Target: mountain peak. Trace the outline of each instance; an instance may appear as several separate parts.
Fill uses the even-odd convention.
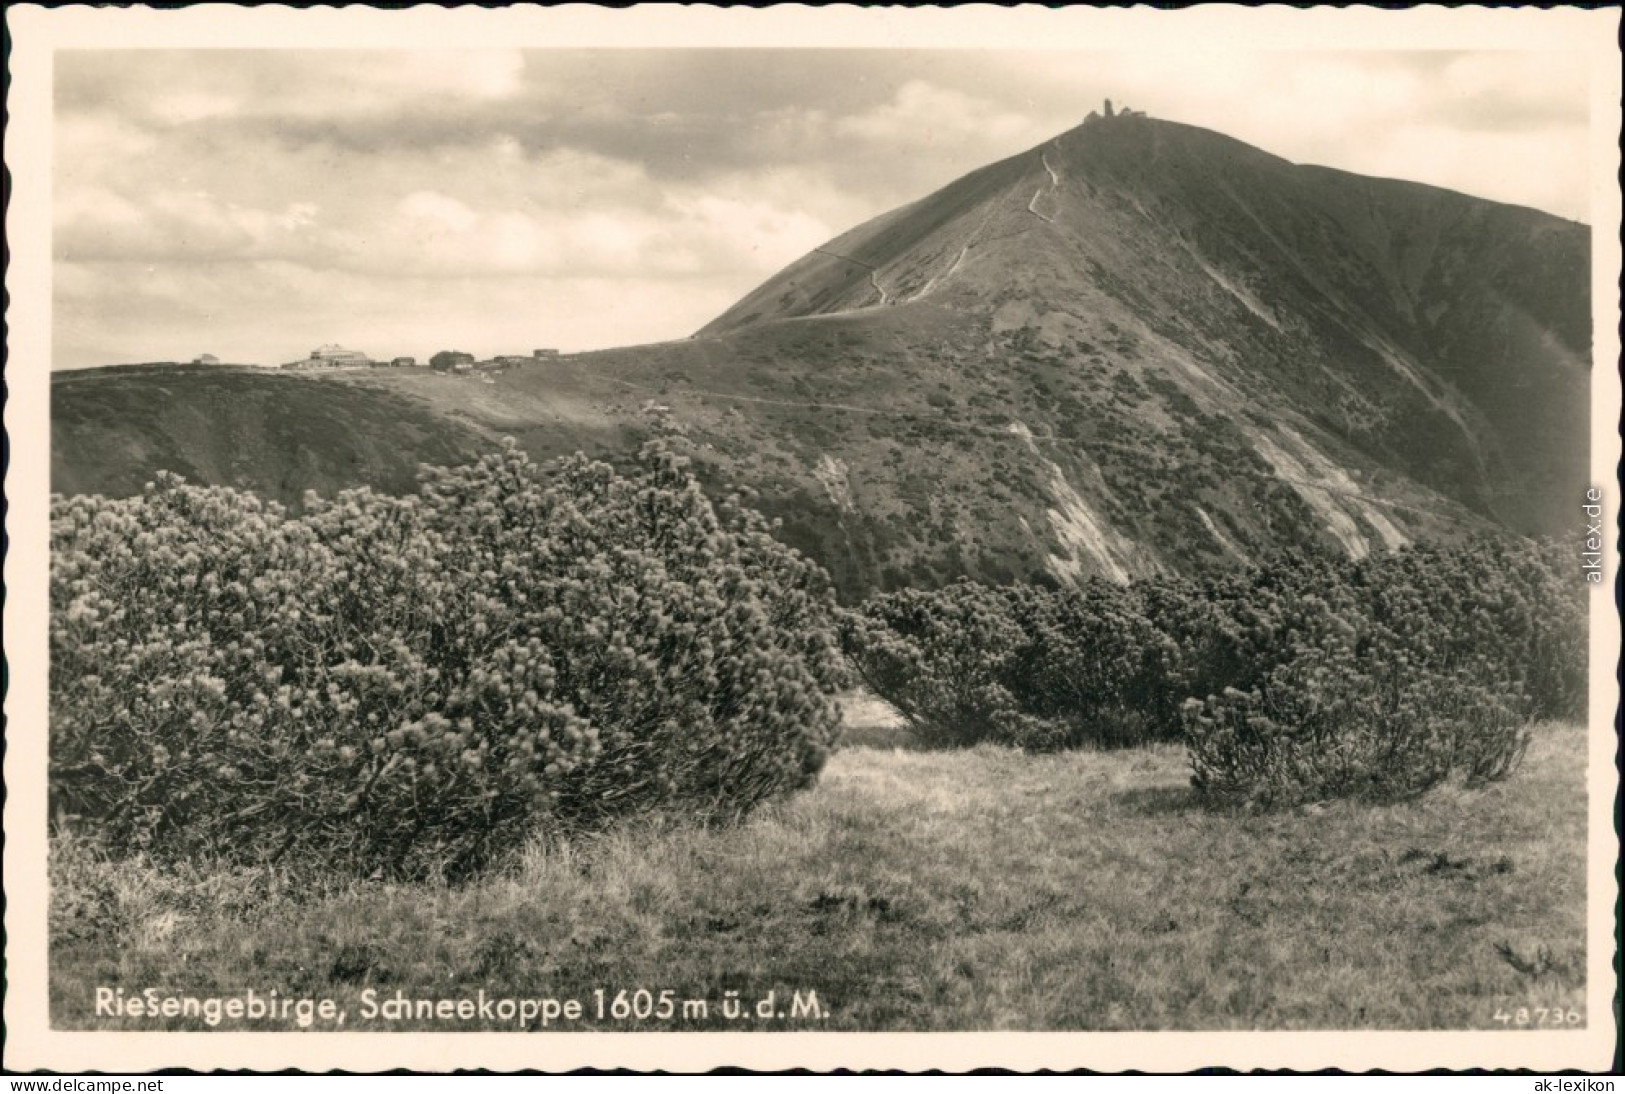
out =
[[[1158,571],[1193,573],[1247,563],[1280,548],[1316,544],[1353,555],[1500,529],[1552,535],[1569,528],[1588,473],[1589,233],[1582,225],[1429,187],[1297,165],[1213,131],[1145,116],[1114,102],[1074,128],[828,240],[767,281],[690,340],[574,356],[548,369],[517,369],[475,380],[411,370],[261,377],[217,372],[53,381],[53,478],[60,490],[134,490],[159,466],[298,499],[305,487],[406,481],[416,461],[442,462],[513,434],[538,458],[582,450],[614,458],[647,435],[637,407],[657,397],[707,485],[751,488],[785,539],[826,566],[845,595],[955,579],[1123,580]]]
[[[1145,112],[1134,110],[1125,105],[1114,109],[1113,99],[1105,98],[1101,113],[1091,112],[1085,122],[1125,118],[1146,117]]]
[[[1106,112],[1094,112],[1079,125],[1028,150],[968,174],[931,195],[873,219],[813,249],[697,333],[707,337],[759,322],[908,304],[928,299],[977,307],[1006,290],[1012,266],[1029,271],[1045,261],[1075,271],[1107,227],[1116,235],[1142,234],[1153,207],[1166,206],[1172,219],[1185,220],[1198,184],[1216,192],[1252,189],[1253,180],[1231,176],[1291,168],[1288,162],[1208,130],[1155,119],[1105,101]]]
[[[793,263],[700,331],[709,338],[792,320],[867,318],[907,343],[914,331],[954,323],[980,366],[1010,360],[1009,346],[1052,363],[1069,386],[1090,370],[1106,369],[1122,391],[1150,389],[1203,415],[1227,418],[1282,481],[1317,479],[1313,466],[1349,479],[1362,463],[1388,467],[1494,521],[1529,533],[1563,526],[1573,484],[1583,485],[1585,446],[1567,423],[1584,420],[1589,329],[1587,230],[1559,218],[1431,187],[1298,165],[1213,130],[1160,119],[1108,100],[1079,126],[846,232]],[[1355,551],[1400,540],[1407,517],[1338,504],[1325,489],[1302,487],[1299,497],[1334,540]],[[1252,421],[1259,414],[1292,420],[1295,440]],[[1524,413],[1522,399],[1538,390],[1541,414]]]

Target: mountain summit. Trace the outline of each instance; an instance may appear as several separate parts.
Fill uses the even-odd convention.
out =
[[[1333,435],[1332,448],[1346,444],[1518,531],[1541,532],[1567,526],[1586,457],[1584,407],[1589,385],[1589,233],[1583,225],[1418,184],[1376,179],[1291,163],[1210,131],[1111,110],[1037,148],[973,173],[926,198],[870,221],[818,248],[754,291],[699,333],[713,336],[764,322],[880,308],[944,308],[978,318],[993,335],[1029,331],[1034,345],[1084,366],[1099,357],[1119,375],[1171,383],[1208,411],[1292,410]]]
[[[750,486],[792,541],[828,566],[846,594],[970,575],[986,579],[1112,577],[1233,566],[1277,547],[1316,542],[1358,555],[1423,538],[1453,538],[1497,527],[1534,536],[1570,527],[1588,471],[1589,230],[1579,223],[1422,185],[1294,164],[1219,134],[1118,109],[854,228],[795,261],[686,341],[577,355],[477,379],[384,373],[254,378],[296,400],[335,390],[410,403],[412,428],[387,458],[406,459],[420,446],[477,448],[508,432],[540,456],[581,447],[613,456],[651,428],[637,408],[653,403],[710,484]],[[58,489],[133,490],[147,458],[172,455],[203,476],[281,493],[348,480],[396,484],[401,467],[375,468],[387,446],[300,432],[297,414],[279,413],[290,451],[266,451],[264,468],[201,453],[211,440],[163,438],[139,421],[141,376],[122,378],[118,399],[86,397],[99,382],[63,374],[56,387]],[[162,418],[198,382],[170,377]],[[229,414],[180,415],[203,430],[229,430]],[[132,471],[110,465],[105,453],[133,451],[144,453]]]

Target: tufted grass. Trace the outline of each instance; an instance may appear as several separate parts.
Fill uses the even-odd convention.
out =
[[[1498,1009],[1584,1006],[1584,729],[1543,725],[1522,769],[1509,781],[1478,792],[1447,786],[1414,803],[1380,807],[1339,804],[1276,815],[1217,814],[1197,809],[1187,789],[1184,753],[1177,747],[1035,756],[987,746],[956,752],[913,751],[897,727],[862,710],[853,745],[833,757],[819,786],[726,830],[650,821],[577,842],[531,845],[509,869],[465,887],[332,882],[316,870],[160,872],[138,862],[106,863],[81,841],[58,836],[53,847],[51,1016],[57,1028],[206,1029],[197,1018],[96,1018],[91,1010],[96,986],[226,995],[247,991],[335,998],[350,1030],[513,1028],[513,1022],[363,1020],[363,991],[445,999],[487,994],[580,999],[588,1015],[550,1028],[916,1030],[1385,1029],[1495,1028]],[[594,1021],[593,990],[664,990],[709,1003],[707,1020]],[[772,992],[781,1011],[793,992],[816,992],[821,1017],[724,1019],[726,992],[752,1004]]]

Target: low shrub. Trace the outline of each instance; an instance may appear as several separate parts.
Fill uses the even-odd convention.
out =
[[[1182,710],[1194,789],[1210,804],[1277,808],[1335,798],[1390,802],[1415,797],[1459,773],[1472,786],[1507,777],[1521,758],[1530,739],[1527,708],[1510,684],[1499,688],[1423,670],[1412,672],[1404,662],[1386,669],[1359,665],[1344,651],[1315,651],[1273,671],[1260,687],[1246,693],[1232,687],[1205,700],[1189,699]]]
[[[1475,673],[1516,685],[1537,717],[1570,720],[1583,717],[1587,709],[1589,626],[1583,583],[1577,581],[1568,554],[1555,545],[1492,539],[1455,547],[1415,546],[1364,564],[1357,573],[1372,619],[1390,631],[1394,644],[1416,660],[1444,671]]]
[[[1012,617],[1025,638],[1009,685],[1030,728],[1012,743],[1039,749],[1068,748],[1089,745],[1123,747],[1177,735],[1178,719],[1162,709],[1162,693],[1178,651],[1148,619],[1132,593],[1097,580],[1079,588],[1050,591],[1027,587],[1013,588],[1006,595]]]
[[[1575,718],[1585,712],[1587,624],[1582,586],[1544,546],[1493,540],[1447,547],[1420,546],[1358,560],[1300,551],[1247,571],[1197,582],[1175,577],[1147,579],[1125,589],[1094,581],[1079,588],[985,587],[965,582],[934,592],[911,591],[873,598],[842,622],[842,645],[867,686],[899,708],[927,743],[963,745],[985,740],[1037,750],[1187,738],[1199,789],[1209,800],[1268,804],[1328,796],[1403,797],[1459,771],[1474,782],[1502,777],[1516,765],[1531,718]]]
[[[897,708],[925,743],[963,747],[985,740],[1045,752],[1088,744],[1129,746],[1178,728],[1177,711],[1164,721],[1156,721],[1158,685],[1174,652],[1122,589],[1096,581],[1081,589],[1049,590],[1033,586],[988,587],[964,580],[938,592],[908,590],[876,598],[842,620],[842,645],[866,685]]]
[[[857,674],[868,688],[897,708],[924,743],[943,747],[967,746],[988,738],[999,739],[1022,734],[1018,703],[1008,686],[1023,645],[1023,635],[1010,616],[1002,591],[966,581],[939,593],[907,589],[870,600],[860,611],[845,613],[841,620],[841,640]]]
[[[466,468],[427,470],[417,496],[393,498],[362,490],[308,502],[300,518],[250,495],[162,476],[139,497],[53,499],[50,788],[53,810],[118,850],[264,864],[292,854],[358,873],[467,875],[547,826],[592,826],[636,810],[665,809],[725,818],[813,780],[836,736],[842,667],[831,624],[833,601],[823,572],[773,539],[761,518],[730,502],[713,507],[679,458],[652,444],[630,476],[578,456],[540,469],[512,445]]]

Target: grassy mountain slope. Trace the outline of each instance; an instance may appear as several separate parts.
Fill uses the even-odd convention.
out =
[[[327,493],[365,482],[396,492],[412,488],[418,463],[464,463],[484,448],[487,439],[477,431],[397,393],[301,381],[291,374],[209,366],[155,366],[130,370],[115,368],[56,374],[52,389],[53,489],[61,493],[133,494],[160,469],[175,471],[190,480],[246,488],[295,503],[307,488]]]
[[[1427,187],[1295,165],[1206,130],[1137,117],[1098,119],[845,233],[786,268],[687,341],[574,355],[481,379],[398,369],[316,376],[125,370],[58,377],[54,403],[56,489],[128,492],[159,465],[296,499],[301,489],[365,481],[400,490],[417,461],[446,462],[513,434],[538,457],[579,449],[614,457],[654,430],[675,431],[709,484],[752,487],[787,539],[828,565],[845,595],[970,575],[992,580],[1205,571],[1284,545],[1318,542],[1358,554],[1420,538],[1448,538],[1497,526],[1532,534],[1567,528],[1585,480],[1589,338],[1588,229],[1550,216]]]
[[[1172,748],[1030,756],[988,746],[939,752],[906,751],[878,730],[856,727],[815,788],[762,810],[740,826],[634,825],[596,839],[536,846],[516,871],[467,887],[355,883],[314,892],[280,873],[159,875],[142,861],[102,865],[73,842],[52,848],[52,1019],[62,1028],[152,1030],[152,1019],[95,1018],[85,1001],[99,984],[164,984],[185,961],[188,990],[202,996],[238,993],[247,967],[259,981],[347,1006],[346,1031],[514,1029],[509,1023],[365,1021],[359,994],[446,997],[497,995],[592,999],[595,987],[670,985],[710,1006],[675,1022],[587,1020],[563,1028],[619,1031],[786,1030],[1509,1029],[1505,1016],[1529,1001],[1525,1021],[1551,1028],[1579,1019],[1586,1004],[1584,728],[1543,725],[1519,778],[1481,792],[1448,787],[1412,803],[1257,815],[1208,813],[1194,806],[1183,752]],[[815,992],[828,1018],[727,1021],[718,1006],[729,990],[747,1001]],[[200,1019],[179,1018],[165,1028],[205,1030]]]

